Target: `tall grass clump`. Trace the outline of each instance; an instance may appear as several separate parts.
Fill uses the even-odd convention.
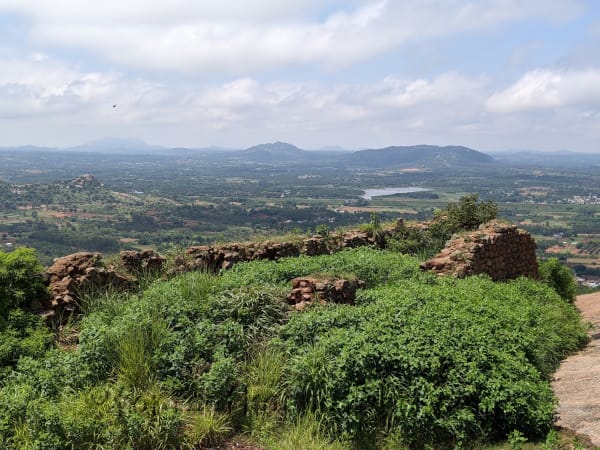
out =
[[[349,444],[336,439],[331,439],[324,431],[324,426],[315,413],[307,412],[294,420],[290,420],[275,432],[271,434],[260,443],[265,446],[265,450],[296,450],[300,449],[307,450],[348,450]]]
[[[205,447],[214,447],[218,445],[232,432],[232,428],[230,424],[230,418],[225,414],[219,412],[212,406],[208,407],[204,406],[201,410],[188,412],[185,419],[185,427],[184,432],[186,441],[189,445],[190,449],[198,448],[198,446]]]
[[[164,322],[158,319],[146,325],[142,324],[134,324],[121,335],[119,335],[115,343],[116,356],[115,371],[117,377],[129,387],[133,389],[146,389],[154,379],[156,368],[152,357],[167,332]]]

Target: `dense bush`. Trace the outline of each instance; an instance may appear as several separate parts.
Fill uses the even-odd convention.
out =
[[[289,281],[298,276],[305,276],[317,273],[339,276],[354,276],[371,286],[413,277],[419,274],[418,260],[392,252],[378,251],[363,247],[355,249],[350,249],[331,255],[325,255],[314,257],[302,256],[294,258],[285,258],[278,261],[256,261],[237,265],[222,275],[222,285],[226,287],[240,287],[250,285],[256,285],[275,284],[290,287]]]
[[[556,258],[550,258],[549,260],[543,261],[539,264],[539,271],[541,280],[555,290],[561,297],[567,301],[572,302],[575,300],[577,288],[576,282],[572,272],[568,267],[561,265],[560,261]]]
[[[38,300],[47,292],[41,276],[42,268],[38,261],[33,249],[25,248],[17,248],[13,252],[7,253],[0,251],[0,320],[8,315],[9,311],[15,308],[23,306],[25,303]]]
[[[40,357],[45,352],[49,345],[53,340],[53,335],[39,316],[29,313],[18,308],[10,311],[5,321],[0,320],[0,376],[10,367],[14,365],[22,356]]]
[[[482,277],[463,280],[439,279],[419,272],[417,260],[397,253],[364,248],[313,258],[304,257],[239,264],[221,276],[190,272],[167,281],[156,281],[136,295],[104,294],[84,301],[84,319],[72,325],[80,332],[77,350],[47,349],[50,335],[37,318],[14,308],[2,328],[8,338],[0,343],[0,355],[11,368],[0,372],[0,447],[10,449],[115,448],[153,449],[213,447],[232,430],[246,430],[266,448],[390,448],[461,445],[474,439],[500,437],[517,430],[528,435],[542,435],[551,424],[554,399],[547,379],[565,354],[579,347],[586,337],[574,307],[543,284],[523,279],[501,284]],[[357,276],[368,285],[357,293],[357,305],[315,306],[300,314],[290,314],[284,300],[291,278],[318,272],[338,276]]]
[[[469,194],[460,198],[457,203],[449,203],[446,209],[442,214],[447,215],[447,220],[453,230],[472,230],[476,228],[480,225],[496,218],[498,213],[498,207],[494,202],[490,201],[485,202],[479,200],[478,194]]]
[[[379,431],[399,433],[407,445],[418,447],[427,443],[460,443],[477,437],[504,436],[513,429],[518,429],[529,435],[541,435],[551,427],[554,399],[547,379],[565,354],[578,348],[585,339],[576,311],[548,289],[532,281],[522,279],[501,285],[483,277],[465,280],[446,280],[427,283],[409,281],[365,292],[361,307],[342,306],[318,309],[292,318],[281,330],[280,340],[290,362],[285,378],[289,410],[314,410],[321,413],[336,433],[366,442]]]
[[[466,230],[472,230],[484,223],[497,218],[498,208],[494,202],[488,201],[479,201],[478,194],[470,194],[460,198],[457,203],[449,203],[445,209],[437,211],[433,220],[424,229],[407,226],[403,226],[397,229],[388,240],[387,247],[397,252],[418,256],[423,259],[434,255],[440,251],[453,234]]]
[[[0,252],[0,377],[4,374],[8,373],[21,357],[27,356],[38,357],[44,353],[52,341],[52,335],[41,318],[22,309],[32,302],[37,301],[46,294],[46,289],[41,276],[42,267],[38,263],[35,253],[32,249],[24,248],[18,248],[10,253]]]

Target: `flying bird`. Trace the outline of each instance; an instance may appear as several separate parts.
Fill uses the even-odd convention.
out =
[[[115,108],[117,107],[117,104],[113,104],[112,107]]]

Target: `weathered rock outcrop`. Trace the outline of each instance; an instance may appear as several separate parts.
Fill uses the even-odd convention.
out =
[[[49,285],[50,295],[46,302],[41,303],[46,312],[46,316],[53,316],[59,313],[75,311],[79,308],[78,303],[83,293],[90,291],[109,288],[120,289],[127,289],[131,287],[133,280],[104,267],[101,261],[102,255],[97,253],[80,252],[56,259],[54,263],[44,272],[44,278]]]
[[[351,280],[331,278],[298,277],[292,280],[292,290],[288,296],[288,303],[293,306],[296,310],[301,310],[307,305],[319,302],[323,304],[330,302],[344,304],[354,304],[356,291],[360,287],[364,286],[363,282],[359,280]]]
[[[529,233],[510,224],[501,224],[495,221],[481,225],[478,230],[460,235],[451,240],[443,250],[433,258],[421,264],[421,270],[433,271],[440,275],[449,275],[460,277],[486,273],[495,281],[511,279],[521,276],[538,278],[538,268],[535,250],[537,245]]]
[[[142,251],[122,251],[120,254],[121,261],[123,266],[128,272],[136,274],[145,271],[159,273],[167,259],[152,250],[144,250]]]

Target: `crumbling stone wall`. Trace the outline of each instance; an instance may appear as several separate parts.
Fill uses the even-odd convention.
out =
[[[259,242],[233,243],[215,246],[196,246],[186,249],[186,257],[179,258],[176,262],[177,271],[182,272],[193,270],[205,270],[216,272],[227,269],[239,262],[258,260],[277,260],[284,257],[295,257],[301,255],[315,256],[334,253],[346,248],[353,248],[370,245],[377,246],[376,241],[370,233],[356,230],[345,232],[341,234],[332,233],[326,238],[316,235],[303,240],[283,242],[275,242],[271,241]]]
[[[43,300],[41,306],[46,317],[53,317],[58,314],[74,312],[78,309],[81,294],[87,291],[112,288],[117,289],[127,289],[131,287],[134,279],[120,274],[109,268],[105,267],[101,260],[103,256],[99,253],[80,252],[56,259],[52,265],[45,271],[44,278],[49,287],[50,293],[49,297]]]
[[[354,304],[356,291],[360,287],[364,287],[364,282],[357,280],[353,280],[330,278],[299,277],[292,280],[292,290],[288,296],[288,303],[293,306],[296,310],[301,310],[307,305],[317,302],[322,304],[330,302],[344,304]]]
[[[535,251],[536,247],[535,241],[529,233],[512,225],[492,221],[481,226],[478,230],[460,235],[451,240],[443,250],[433,258],[421,264],[421,270],[432,271],[440,275],[449,275],[459,277],[486,273],[495,281],[511,279],[523,276],[538,278],[538,265]]]
[[[216,272],[230,268],[235,263],[260,259],[265,260],[276,260],[283,257],[291,257],[300,255],[301,244],[293,242],[272,242],[268,241],[259,243],[254,242],[240,243],[234,243],[217,246],[198,246],[187,248],[186,253],[188,260],[180,259],[176,262],[180,271],[195,270],[205,270]]]
[[[142,251],[121,251],[120,256],[123,267],[130,273],[138,274],[144,271],[159,273],[167,259],[152,250],[144,250]]]

